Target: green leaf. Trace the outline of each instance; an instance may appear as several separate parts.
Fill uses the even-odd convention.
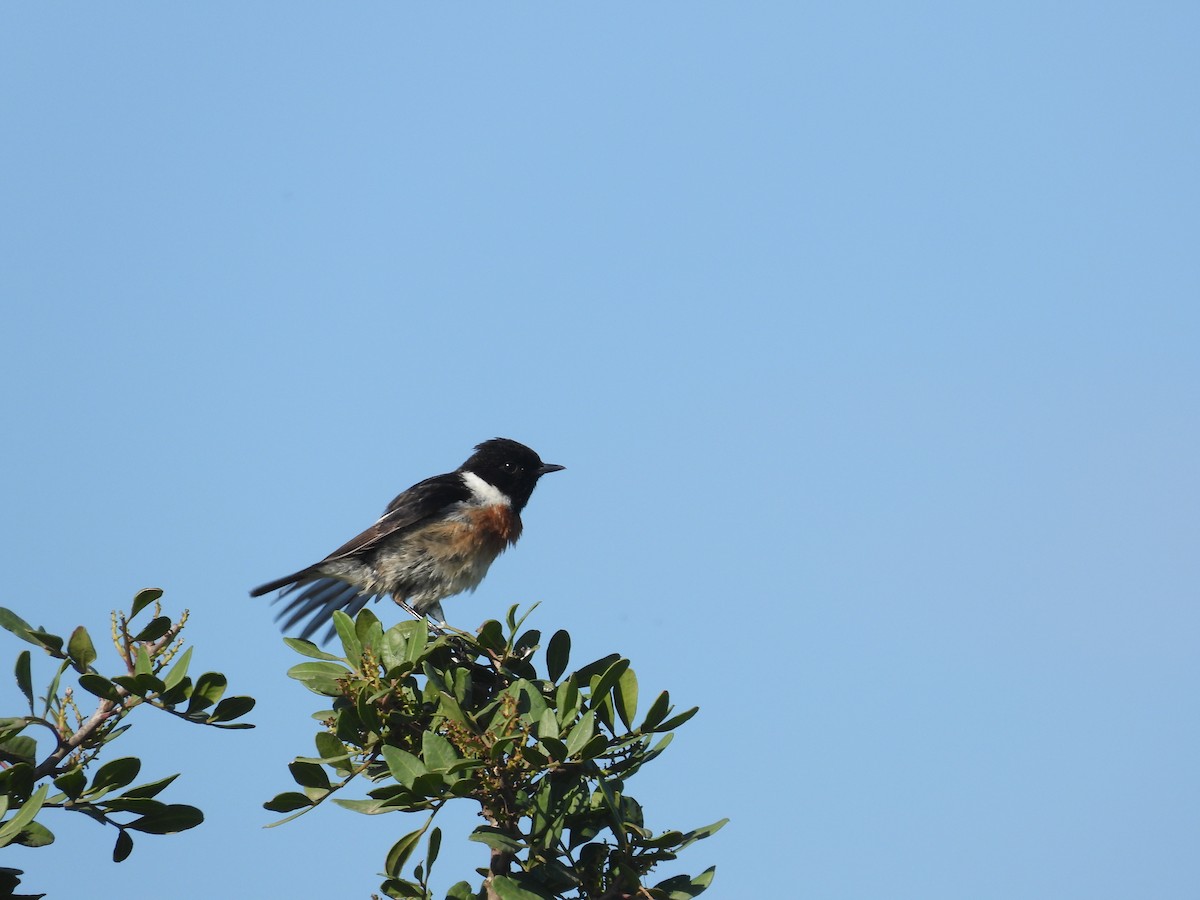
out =
[[[556,690],[555,704],[559,721],[563,723],[573,718],[581,705],[580,696],[575,676],[573,675],[561,683]]]
[[[315,743],[319,756],[335,769],[340,775],[349,776],[353,770],[353,765],[349,758],[349,752],[346,746],[333,734],[323,730],[315,735]]]
[[[498,652],[503,651],[506,647],[506,642],[504,638],[502,625],[497,620],[487,620],[481,626],[478,632],[477,643],[483,647]]]
[[[619,654],[613,653],[599,659],[585,666],[574,673],[576,678],[579,683],[588,683],[592,677],[605,671],[621,658]]]
[[[526,762],[530,764],[535,768],[545,768],[550,764],[550,759],[540,747],[538,744],[524,746],[520,748],[520,754]]]
[[[545,751],[549,758],[558,761],[566,761],[571,755],[565,742],[556,738],[544,737],[539,739],[539,746]]]
[[[163,590],[154,588],[140,590],[134,599],[131,609],[130,619],[134,618],[143,609],[158,600],[163,596]]]
[[[385,801],[375,800],[352,800],[334,799],[333,802],[337,805],[353,811],[368,815],[374,815],[398,811],[393,807],[386,807]]]
[[[505,852],[517,853],[525,849],[525,843],[520,839],[496,827],[488,825],[477,826],[469,836],[469,840],[482,843],[493,849]]]
[[[379,732],[382,726],[379,709],[374,698],[368,690],[358,689],[353,697],[354,705],[353,709],[344,708],[337,717],[338,735],[344,740],[351,742],[356,742],[356,738],[353,734],[343,730],[343,723],[349,723],[355,720],[361,723],[363,728],[371,732]]]
[[[450,692],[459,704],[469,704],[474,690],[473,679],[469,668],[453,666],[448,673],[451,677]]]
[[[644,732],[651,732],[667,716],[670,710],[670,697],[668,691],[663,691],[656,697],[638,730]]]
[[[153,798],[180,776],[177,773],[158,780],[141,785],[130,789],[124,792],[121,796],[123,798]]]
[[[64,660],[60,665],[47,688],[44,697],[44,704],[42,716],[47,719],[51,716],[52,706],[57,696],[60,682],[63,675],[69,667],[69,661]]]
[[[446,780],[441,773],[430,772],[415,779],[412,788],[413,793],[425,798],[439,796],[443,793],[446,786]]]
[[[390,746],[383,746],[382,754],[392,777],[402,784],[411,789],[415,781],[419,777],[427,774],[428,770],[421,760],[409,752]]]
[[[112,760],[102,765],[96,772],[92,779],[90,787],[84,792],[86,796],[94,798],[117,788],[122,788],[131,783],[139,774],[141,767],[141,760],[135,757],[124,757]]]
[[[453,696],[453,691],[452,687],[446,680],[443,671],[435,667],[430,661],[427,660],[423,663],[422,670],[429,682],[439,692]]]
[[[630,660],[623,658],[618,658],[598,679],[594,676],[590,679],[591,695],[591,701],[593,706],[597,705],[614,687],[620,678],[630,666]]]
[[[657,732],[668,731],[672,731],[689,720],[699,711],[699,707],[694,707],[671,718],[657,726],[654,730]]]
[[[208,672],[203,674],[197,679],[188,703],[187,712],[194,713],[206,709],[219,701],[225,692],[227,685],[227,678],[221,673]]]
[[[394,844],[387,855],[385,863],[385,872],[395,878],[399,877],[405,864],[427,829],[429,825],[428,821],[421,828],[404,836]]]
[[[538,728],[537,732],[539,739],[554,738],[558,738],[560,735],[558,720],[554,710],[547,708],[538,721]]]
[[[383,628],[378,618],[370,609],[363,609],[358,614],[355,620],[355,632],[359,641],[364,648],[373,648],[382,642]],[[352,662],[356,661],[351,657]]]
[[[332,621],[342,645],[346,659],[355,663],[363,657],[363,646],[355,630],[355,623],[348,614],[340,610],[335,610],[332,615]]]
[[[26,763],[32,766],[36,764],[37,750],[36,740],[30,736],[19,735],[0,741],[0,754],[8,763]]]
[[[450,766],[448,773],[453,774],[471,771],[475,769],[483,768],[486,764],[484,760],[466,757],[460,759]]]
[[[106,800],[99,801],[106,811],[115,812],[131,812],[145,815],[158,813],[165,808],[166,804],[156,799],[148,798],[134,798],[117,797]]]
[[[137,634],[134,636],[134,640],[144,642],[149,642],[157,640],[165,635],[171,629],[172,622],[169,616],[161,616],[153,619]]]
[[[153,665],[146,647],[142,646],[138,646],[135,653],[134,660],[134,667],[135,675],[153,675]]]
[[[447,892],[445,900],[477,900],[477,895],[469,882],[461,881],[452,886]]]
[[[522,716],[523,720],[531,724],[539,721],[548,707],[546,702],[537,686],[523,678],[513,682],[508,691],[516,697],[518,701],[517,707]]]
[[[432,870],[440,851],[442,832],[440,828],[434,827],[430,835],[426,860],[427,870]]]
[[[113,676],[112,683],[118,686],[128,692],[135,695],[140,695],[141,691],[136,676],[126,675]]]
[[[115,676],[112,680],[116,685],[137,696],[146,696],[150,694],[160,694],[166,690],[165,684],[152,674],[139,674],[132,676]]]
[[[291,812],[295,810],[309,807],[313,805],[313,801],[306,795],[295,791],[281,793],[263,804],[264,808],[270,811],[282,813]]]
[[[140,692],[144,695],[153,693],[160,694],[166,691],[166,685],[158,678],[152,674],[140,674],[135,676],[139,687]]]
[[[405,636],[399,631],[397,627],[393,626],[384,633],[383,638],[378,649],[379,653],[379,660],[384,670],[389,672],[407,662],[405,653],[407,642]]]
[[[459,755],[452,744],[444,736],[431,731],[425,731],[422,736],[422,755],[426,768],[432,772],[445,772],[459,759]]]
[[[53,843],[55,838],[52,832],[38,821],[31,821],[15,838],[14,843],[24,846],[33,848],[46,846]]]
[[[579,752],[580,758],[585,760],[594,758],[606,752],[609,748],[609,740],[601,733],[596,733],[584,746]]]
[[[292,649],[304,656],[314,659],[332,661],[343,661],[342,658],[324,651],[311,641],[284,637],[283,642]]]
[[[297,761],[292,762],[288,766],[293,778],[300,786],[326,792],[330,790],[330,781],[322,766],[312,763]]]
[[[724,818],[714,823],[695,829],[682,836],[681,849],[699,840],[709,837],[717,832],[729,822],[729,818]]]
[[[203,822],[204,816],[200,810],[192,806],[180,804],[165,805],[162,810],[154,814],[143,816],[129,823],[124,827],[141,832],[155,834],[171,834],[194,828]]]
[[[75,767],[55,778],[54,785],[69,798],[73,800],[78,798],[86,788],[87,780],[86,776],[80,767]]]
[[[180,704],[187,700],[193,689],[193,682],[189,677],[185,676],[174,684],[167,687],[164,681],[164,689],[156,698],[158,702],[173,710]]]
[[[299,681],[313,692],[327,696],[341,696],[342,690],[337,680],[350,677],[352,673],[342,665],[331,662],[306,662],[294,666],[288,670],[288,676]]]
[[[546,661],[549,680],[556,682],[565,671],[568,665],[571,646],[571,640],[569,632],[559,629],[550,639],[546,652]]]
[[[541,631],[537,629],[531,629],[523,634],[514,644],[513,655],[520,659],[528,659],[540,644],[541,636]]]
[[[466,713],[452,693],[444,689],[444,681],[438,693],[439,703],[439,713],[448,719],[470,728],[473,727]],[[434,687],[439,688],[437,681],[433,681]],[[430,668],[427,663],[426,670]]]
[[[168,690],[181,683],[186,676],[190,664],[192,653],[192,647],[188,647],[183,652],[175,661],[163,681],[164,685]]]
[[[715,874],[715,866],[708,869],[693,878],[686,875],[680,875],[667,879],[655,886],[653,890],[657,892],[662,891],[668,900],[688,900],[697,896],[710,886]]]
[[[112,856],[114,862],[118,863],[123,861],[131,854],[133,847],[133,840],[126,830],[121,829],[118,833]]]
[[[516,608],[515,606],[510,612],[510,633],[515,635],[519,629],[523,626],[525,622],[541,605],[541,601],[535,601],[529,608],[517,621],[512,622],[511,617]]]
[[[493,877],[492,887],[501,900],[555,900],[554,895],[535,888],[532,883],[520,884],[512,878],[507,876],[498,875]]]
[[[407,788],[400,784],[392,782],[372,789],[368,791],[368,796],[374,800],[386,801],[390,803],[397,800],[401,803],[406,803],[412,796],[412,792]]]
[[[11,765],[0,772],[0,793],[9,805],[24,803],[34,792],[34,761],[22,761]]]
[[[18,686],[22,693],[26,698],[32,715],[34,707],[33,708],[34,699],[31,676],[31,654],[29,650],[23,650],[18,656],[15,667],[15,674]]]
[[[34,629],[18,615],[6,608],[0,606],[0,626],[22,639],[30,643],[41,645],[41,642],[34,640],[30,635]]]
[[[588,710],[580,719],[567,736],[567,752],[569,756],[576,756],[595,735],[595,714],[593,710]]]
[[[406,638],[405,658],[407,662],[417,663],[425,652],[429,642],[429,626],[428,621],[422,618],[394,626],[394,630],[399,628]]]
[[[386,896],[398,900],[428,900],[429,895],[419,884],[400,878],[389,878],[381,884],[381,889]]]
[[[650,837],[646,837],[639,841],[639,847],[643,849],[665,849],[672,850],[677,849],[683,838],[683,834],[678,831],[668,831],[659,835]]]
[[[674,737],[674,733],[666,733],[661,738],[650,750],[646,751],[643,757],[643,762],[647,762],[661,754],[673,741]]]
[[[632,668],[627,668],[619,678],[613,694],[617,712],[626,729],[631,729],[636,715],[638,696],[638,684],[636,674]]]
[[[221,700],[208,718],[208,722],[227,722],[245,715],[255,707],[256,703],[254,698],[246,696],[231,696]]]
[[[613,707],[613,700],[610,692],[597,695],[594,691],[590,698],[591,709],[595,711],[597,719],[601,724],[611,732],[615,730],[613,724],[614,720]]]
[[[49,788],[49,784],[43,784],[29,798],[14,815],[12,818],[0,825],[0,847],[5,846],[17,839],[18,837],[34,819],[37,814],[43,806]]]
[[[65,640],[60,636],[47,632],[43,629],[39,628],[28,633],[33,642],[39,644],[49,651],[52,656],[60,659],[65,658],[62,649]]]

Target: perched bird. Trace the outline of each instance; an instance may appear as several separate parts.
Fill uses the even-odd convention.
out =
[[[282,588],[279,598],[289,598],[278,618],[287,618],[282,627],[287,630],[308,617],[300,636],[307,639],[340,608],[354,616],[370,601],[389,594],[397,604],[417,618],[427,615],[444,624],[443,599],[478,586],[496,557],[519,539],[522,529],[520,514],[542,475],[564,469],[561,465],[545,464],[531,448],[504,437],[479,443],[473,455],[454,471],[423,480],[397,496],[376,523],[316,564],[253,589],[249,594],[254,598]]]

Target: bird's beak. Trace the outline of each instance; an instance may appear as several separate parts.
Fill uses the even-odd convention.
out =
[[[554,464],[542,464],[538,471],[539,478],[542,475],[553,472],[564,470],[565,466]]]

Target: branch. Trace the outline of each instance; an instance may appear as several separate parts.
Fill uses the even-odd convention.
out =
[[[102,699],[94,712],[70,737],[65,739],[54,729],[58,736],[59,744],[55,751],[35,768],[34,773],[35,780],[56,774],[59,764],[72,752],[77,749],[109,720],[125,711],[123,700],[128,694],[118,686],[114,686],[123,696],[121,702]]]

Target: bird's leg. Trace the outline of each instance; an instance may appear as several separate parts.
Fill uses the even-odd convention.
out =
[[[405,611],[418,620],[424,620],[428,623],[430,632],[436,635],[444,634],[447,626],[440,603],[434,602],[423,612],[419,611],[414,607],[404,600],[393,597],[396,603]]]
[[[424,619],[425,615],[419,612],[404,600],[394,597],[395,603],[416,619]]]
[[[447,625],[443,611],[440,602],[435,601],[426,608],[424,612],[425,617],[430,621],[431,631],[436,634],[444,634]]]

